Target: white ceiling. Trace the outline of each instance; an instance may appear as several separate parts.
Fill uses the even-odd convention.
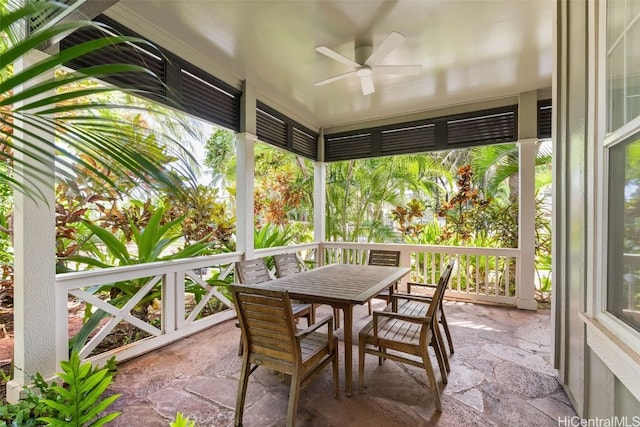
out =
[[[255,89],[257,98],[314,128],[328,128],[478,101],[513,96],[521,92],[551,88],[553,53],[553,0],[389,0],[329,1],[307,0],[292,1],[196,0],[121,0],[105,13],[120,22],[223,80],[237,86],[244,80]],[[382,64],[421,64],[424,71],[418,76],[374,75],[376,93],[366,96],[362,94],[358,78],[354,76],[321,87],[313,86],[314,82],[351,70],[347,67],[315,51],[318,46],[327,46],[354,60],[355,39],[371,38],[374,50],[393,30],[406,36],[406,41],[383,60]]]

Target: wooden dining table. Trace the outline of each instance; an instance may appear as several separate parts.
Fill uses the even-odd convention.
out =
[[[357,303],[361,305],[387,288],[392,293],[392,285],[411,270],[407,267],[397,267],[343,264],[333,264],[313,269],[254,285],[275,290],[287,290],[291,298],[309,303],[326,304],[342,310],[344,314],[345,380],[345,390],[347,396],[351,396],[353,377],[352,369],[353,353],[353,309]]]

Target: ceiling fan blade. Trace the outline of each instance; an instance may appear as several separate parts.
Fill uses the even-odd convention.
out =
[[[341,63],[351,67],[357,68],[361,65],[344,56],[324,46],[315,48],[315,50],[320,53]]]
[[[422,70],[422,65],[383,65],[373,67],[373,70],[384,74],[407,75],[419,75]]]
[[[356,71],[353,71],[339,75],[323,80],[314,83],[315,86],[320,86],[336,81],[343,79],[356,73]]]
[[[392,32],[378,47],[369,57],[365,62],[365,65],[373,66],[374,65],[388,55],[391,51],[404,42],[405,38],[402,34],[396,32]]]
[[[360,78],[362,91],[364,95],[368,95],[376,91],[375,90],[375,89],[372,77],[371,75],[367,75],[369,76],[364,76]]]

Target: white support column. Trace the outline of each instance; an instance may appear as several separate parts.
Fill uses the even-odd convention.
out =
[[[326,165],[324,162],[324,138],[322,128],[318,140],[318,161],[314,163],[314,192],[313,196],[314,216],[314,241],[319,243],[319,247],[316,256],[316,262],[318,266],[324,265],[324,252],[323,243],[326,238]]]
[[[313,198],[314,208],[314,241],[320,243],[320,244],[316,258],[317,266],[324,265],[324,254],[322,244],[326,238],[326,164],[323,162],[314,162],[314,194]]]
[[[245,253],[245,259],[251,259],[254,257],[254,173],[255,169],[254,148],[257,137],[249,133],[241,133],[236,136],[237,161],[236,170],[236,250]]]
[[[535,168],[537,152],[537,91],[530,91],[519,94],[518,112],[519,172],[519,241],[520,259],[517,271],[517,285],[516,296],[518,308],[536,310],[537,304],[535,297],[535,223],[536,212],[535,199]]]
[[[241,101],[241,108],[240,133],[236,135],[236,153],[237,157],[236,174],[236,250],[245,253],[245,259],[252,259],[254,255],[254,230],[255,226],[254,209],[254,186],[255,164],[254,150],[257,137],[257,100],[255,87],[249,81],[243,81],[243,93]]]
[[[537,304],[535,297],[535,241],[536,237],[535,230],[536,207],[535,200],[535,169],[538,139],[527,139],[519,141],[519,172],[520,176],[519,183],[519,242],[520,258],[517,281],[517,307],[521,309],[536,310]]]
[[[57,300],[55,286],[55,211],[54,179],[50,176],[42,178],[44,182],[37,184],[46,201],[35,202],[20,193],[15,194],[14,203],[14,257],[14,379],[7,384],[7,401],[18,402],[25,385],[30,384],[35,373],[40,373],[45,378],[51,378],[57,370],[56,343],[56,324],[55,305]],[[28,57],[15,63],[15,69],[24,69],[43,57],[43,53],[35,52]],[[48,166],[25,159],[33,168],[54,170],[53,160]],[[39,130],[25,125],[29,132],[43,135]],[[55,150],[41,144],[43,151],[53,154]],[[54,77],[52,73],[41,77],[43,80]],[[38,145],[39,141],[33,140],[32,143]],[[21,155],[16,151],[16,157]]]

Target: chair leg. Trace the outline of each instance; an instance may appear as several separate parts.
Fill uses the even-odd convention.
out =
[[[319,305],[317,304],[312,304],[311,310],[312,316],[312,324],[315,324],[317,318],[316,315],[316,310]]]
[[[295,427],[295,425],[300,387],[300,382],[301,380],[300,375],[297,371],[292,374],[289,396],[289,400],[286,427]]]
[[[382,366],[384,359],[383,357],[379,356],[378,358],[378,362],[379,366]],[[378,351],[382,353],[386,353],[386,348],[379,346],[378,347]]]
[[[441,306],[440,311],[441,316],[440,318],[440,322],[443,326],[447,340],[449,347],[450,353],[453,354],[454,350],[451,336],[446,319],[444,312]]]
[[[446,354],[443,348],[443,344],[441,340],[441,336],[439,339],[435,334],[432,337],[431,345],[434,349],[440,372],[443,384],[447,384],[448,380],[448,373],[450,370]]]
[[[437,340],[438,347],[442,356],[446,369],[447,373],[451,371],[449,361],[446,350],[444,339],[441,333],[439,324],[437,322],[433,325],[435,326],[435,331],[434,336]]]
[[[421,354],[423,361],[424,368],[430,384],[430,386],[434,395],[436,409],[438,412],[442,412],[442,408],[439,388],[438,387],[429,354],[428,350],[428,346],[424,346],[426,347],[422,349]]]
[[[364,336],[359,336],[359,343],[358,347],[359,351],[358,356],[358,377],[359,391],[361,394],[364,390],[364,372],[365,350],[366,345]]]
[[[248,354],[243,356],[243,362],[240,375],[237,395],[235,415],[235,420],[234,425],[237,427],[242,426],[242,421],[249,376],[251,372]]]

